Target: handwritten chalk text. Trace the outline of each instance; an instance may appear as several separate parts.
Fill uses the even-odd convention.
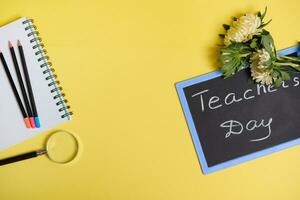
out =
[[[271,136],[271,131],[272,133],[271,127],[272,119],[271,117],[267,123],[262,119],[261,121],[255,120],[251,120],[249,121],[244,125],[240,122],[236,120],[230,120],[226,121],[221,124],[220,123],[220,127],[224,128],[228,131],[225,134],[225,138],[228,138],[232,136],[233,135],[237,135],[244,134],[242,133],[246,130],[249,132],[251,132],[259,128],[265,128],[268,130],[264,132],[261,137],[249,140],[251,141],[249,142],[256,142],[265,140]]]
[[[214,110],[219,108],[225,105],[226,106],[240,102],[249,100],[253,99],[258,96],[269,93],[276,92],[278,89],[271,85],[266,86],[258,84],[255,89],[247,89],[241,93],[237,94],[238,93],[231,92],[222,97],[210,94],[210,90],[208,89],[203,90],[192,95],[192,98],[199,98],[201,107],[201,111],[203,112],[206,110]],[[300,81],[299,77],[294,77],[289,84],[282,82],[281,88],[284,89],[290,87],[295,87],[299,86],[300,82]]]

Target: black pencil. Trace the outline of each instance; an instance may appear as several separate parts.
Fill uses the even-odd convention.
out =
[[[30,105],[29,102],[23,80],[19,67],[18,63],[14,49],[14,48],[11,42],[9,40],[9,47],[11,55],[15,69],[17,76],[17,77],[21,91],[25,105],[27,113],[29,117],[30,123],[32,128],[35,128],[35,125],[33,115],[31,111]]]
[[[31,128],[30,123],[28,115],[27,115],[22,103],[21,99],[18,93],[17,89],[15,85],[12,77],[10,73],[9,69],[2,52],[0,50],[0,58],[5,71],[8,78],[9,82],[11,86],[16,99],[21,112],[24,119],[25,124],[27,128]]]
[[[34,96],[31,84],[30,77],[28,71],[28,70],[26,62],[22,45],[20,41],[18,39],[18,47],[22,64],[24,74],[26,82],[28,92],[30,101],[33,114],[35,122],[35,126],[38,128],[40,127],[40,123],[37,110],[36,107]]]

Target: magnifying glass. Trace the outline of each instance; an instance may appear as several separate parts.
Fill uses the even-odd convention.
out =
[[[28,159],[37,157],[43,155],[47,155],[50,160],[56,163],[63,164],[68,163],[75,159],[78,153],[79,148],[79,144],[78,141],[74,135],[66,131],[60,130],[62,131],[57,131],[51,134],[49,138],[47,139],[46,146],[44,149],[37,150],[7,158],[0,160],[0,166]]]

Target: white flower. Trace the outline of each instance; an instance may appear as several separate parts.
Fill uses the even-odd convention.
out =
[[[261,24],[261,19],[257,16],[253,14],[245,14],[245,15],[240,17],[240,18],[233,22],[226,34],[224,40],[224,44],[227,46],[231,44],[231,42],[246,42],[252,39],[253,35],[260,33],[262,31],[259,28]]]
[[[251,75],[252,77],[257,83],[266,84],[268,85],[273,83],[273,81],[272,70],[267,68],[266,62],[270,60],[270,56],[268,52],[264,49],[260,50],[257,50],[257,52],[253,53],[250,58],[250,62],[251,62],[250,66],[251,70]]]
[[[268,85],[273,84],[273,81],[272,70],[268,69],[260,69],[256,67],[252,67],[254,68],[251,68],[251,75],[253,79],[254,81],[255,79],[255,82]]]
[[[263,48],[264,49],[258,50],[257,51],[257,52],[252,53],[251,58],[250,56],[251,67],[254,67],[252,66],[259,68],[259,69],[263,69],[267,67],[266,64],[270,59],[271,58],[269,53]]]

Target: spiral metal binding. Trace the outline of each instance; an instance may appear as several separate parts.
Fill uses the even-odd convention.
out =
[[[66,104],[69,102],[64,98],[66,96],[65,95],[62,91],[62,87],[59,86],[60,82],[56,80],[57,76],[58,75],[54,74],[54,69],[52,68],[52,64],[53,63],[49,62],[49,57],[47,56],[47,52],[44,48],[44,44],[43,44],[36,27],[33,23],[33,19],[26,19],[26,20],[22,22],[25,26],[26,26],[24,30],[28,32],[27,36],[31,38],[30,42],[33,46],[31,47],[35,50],[36,48],[37,50],[34,55],[38,56],[37,62],[41,63],[40,66],[43,70],[43,74],[46,75],[45,80],[49,82],[47,86],[51,87],[50,93],[54,94],[53,99],[56,100],[56,106],[60,107],[59,108],[58,111],[62,114],[60,118],[70,118],[70,116],[74,114],[70,111],[69,112],[70,106]]]

